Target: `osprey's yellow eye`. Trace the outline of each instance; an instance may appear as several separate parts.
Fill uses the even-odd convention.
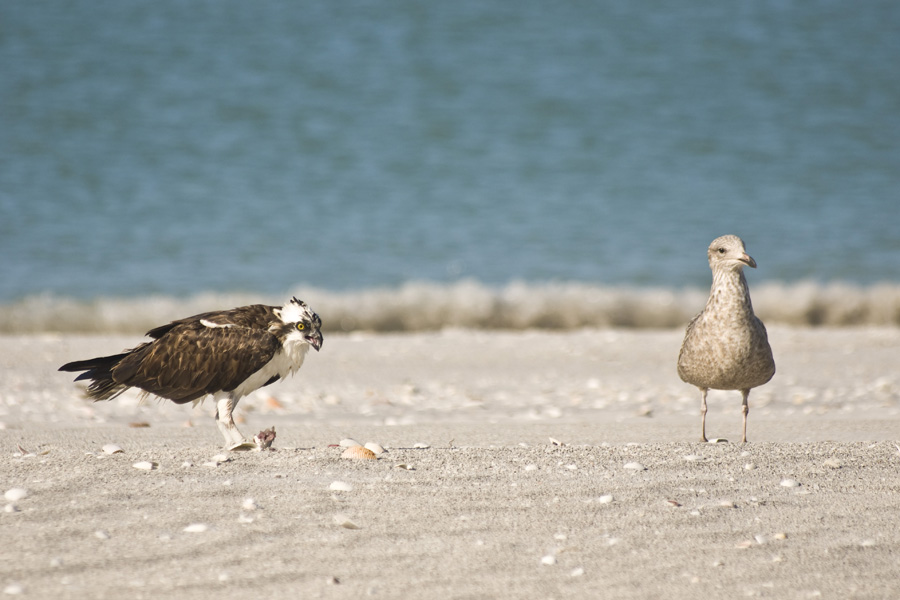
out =
[[[305,329],[305,324],[301,322],[302,323],[297,323],[296,328],[301,331]]]

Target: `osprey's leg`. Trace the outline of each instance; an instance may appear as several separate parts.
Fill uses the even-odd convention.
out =
[[[700,388],[702,396],[700,414],[701,412],[701,435],[700,442],[708,442],[705,434],[705,425],[707,410],[707,398],[708,388]]]
[[[238,401],[230,395],[216,399],[216,419],[217,425],[225,440],[226,449],[238,449],[255,446],[254,442],[248,442],[237,428],[234,422],[232,413]]]
[[[750,388],[741,390],[742,396],[742,413],[743,417],[742,434],[742,443],[747,443],[746,429],[747,431],[747,419],[749,411],[748,398],[750,392]]]

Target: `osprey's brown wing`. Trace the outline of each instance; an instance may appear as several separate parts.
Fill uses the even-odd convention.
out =
[[[117,384],[137,388],[177,403],[185,403],[215,392],[233,390],[252,374],[269,362],[282,346],[277,338],[266,330],[236,325],[211,327],[203,324],[200,318],[195,317],[167,325],[157,340],[140,345],[121,359],[110,373]],[[217,317],[228,311],[198,316],[210,323],[222,322]]]

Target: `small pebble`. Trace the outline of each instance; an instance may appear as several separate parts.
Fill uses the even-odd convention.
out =
[[[12,502],[16,502],[25,498],[28,496],[28,491],[23,488],[11,488],[4,493],[4,497],[7,501]]]

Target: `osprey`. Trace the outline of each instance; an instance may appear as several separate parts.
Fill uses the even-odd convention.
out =
[[[229,449],[251,448],[256,444],[244,438],[235,425],[232,414],[240,398],[299,369],[310,347],[319,351],[323,343],[320,317],[303,302],[294,297],[282,306],[253,305],[195,315],[149,330],[146,335],[153,340],[119,354],[65,364],[58,370],[73,372],[85,371],[74,380],[91,380],[86,394],[95,401],[112,399],[132,387],[179,404],[202,401],[205,396],[212,395],[216,403],[216,421]]]

